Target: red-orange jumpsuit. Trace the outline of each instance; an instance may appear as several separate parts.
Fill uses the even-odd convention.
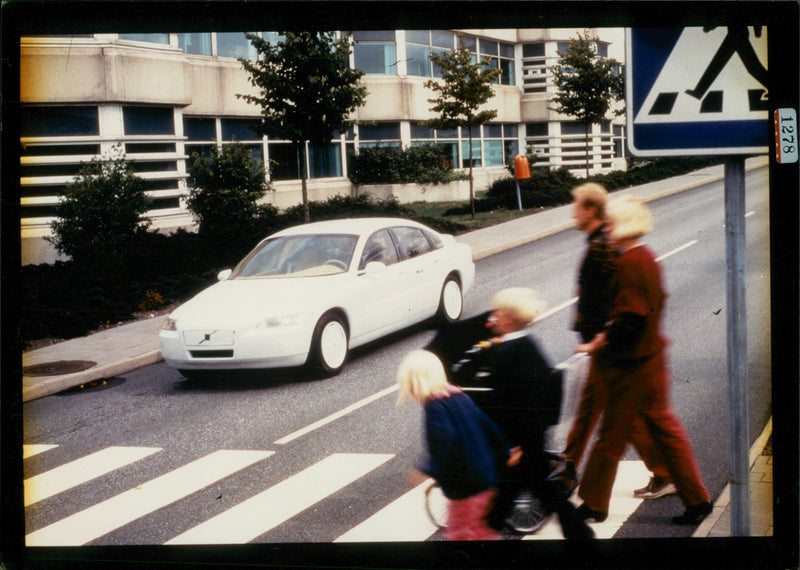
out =
[[[710,496],[703,484],[688,434],[672,408],[669,397],[669,375],[665,352],[667,341],[660,333],[660,320],[666,297],[662,284],[660,270],[652,252],[647,246],[639,245],[623,253],[617,262],[615,303],[610,316],[611,324],[606,333],[608,345],[597,354],[598,371],[607,391],[607,403],[596,443],[589,458],[578,493],[588,507],[597,511],[607,512],[618,463],[627,445],[650,437],[662,455],[668,471],[681,499],[687,507],[709,501]]]

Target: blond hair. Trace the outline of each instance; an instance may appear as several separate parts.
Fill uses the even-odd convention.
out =
[[[652,217],[649,209],[642,200],[633,196],[626,196],[610,202],[607,209],[607,215],[612,224],[611,239],[618,240],[636,239],[652,232]]]
[[[545,304],[536,291],[532,289],[521,287],[513,287],[500,290],[494,296],[492,300],[492,308],[504,311],[510,315],[520,329],[532,323],[537,316],[543,312],[545,308]]]
[[[432,398],[449,396],[448,383],[443,364],[435,354],[425,350],[417,349],[408,353],[399,366],[396,377],[399,388],[398,405],[402,404],[410,396],[418,402],[423,403]]]
[[[572,189],[571,194],[578,204],[580,204],[583,208],[592,207],[596,209],[598,219],[602,219],[606,216],[605,211],[608,193],[606,189],[600,184],[593,182],[587,182]]]

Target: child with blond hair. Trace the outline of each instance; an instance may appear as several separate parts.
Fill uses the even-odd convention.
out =
[[[436,355],[426,350],[414,350],[407,355],[400,365],[397,374],[399,389],[398,406],[410,396],[423,406],[427,455],[419,467],[419,471],[435,479],[450,502],[445,538],[449,540],[499,540],[503,537],[488,525],[486,517],[491,509],[495,495],[499,468],[505,463],[512,464],[519,460],[517,453],[510,457],[509,448],[497,426],[486,416],[460,388],[449,384],[442,363]]]

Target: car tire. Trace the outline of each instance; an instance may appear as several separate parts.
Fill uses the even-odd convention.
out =
[[[439,307],[437,317],[439,321],[448,323],[457,321],[461,316],[463,308],[463,294],[460,282],[455,276],[450,275],[445,281],[441,291]]]
[[[315,329],[312,341],[310,362],[313,367],[318,369],[326,377],[336,376],[343,368],[348,356],[348,329],[345,321],[340,315],[333,313],[326,313],[319,321]]]

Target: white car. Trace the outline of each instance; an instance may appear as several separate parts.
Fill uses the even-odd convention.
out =
[[[448,322],[460,319],[464,295],[473,285],[475,268],[470,247],[412,220],[389,218],[359,218],[317,222],[282,230],[261,241],[234,269],[221,271],[217,282],[174,310],[165,321],[159,336],[164,361],[187,376],[203,370],[254,369],[308,365],[321,369],[328,376],[337,374],[344,365],[350,349],[435,316]]]

